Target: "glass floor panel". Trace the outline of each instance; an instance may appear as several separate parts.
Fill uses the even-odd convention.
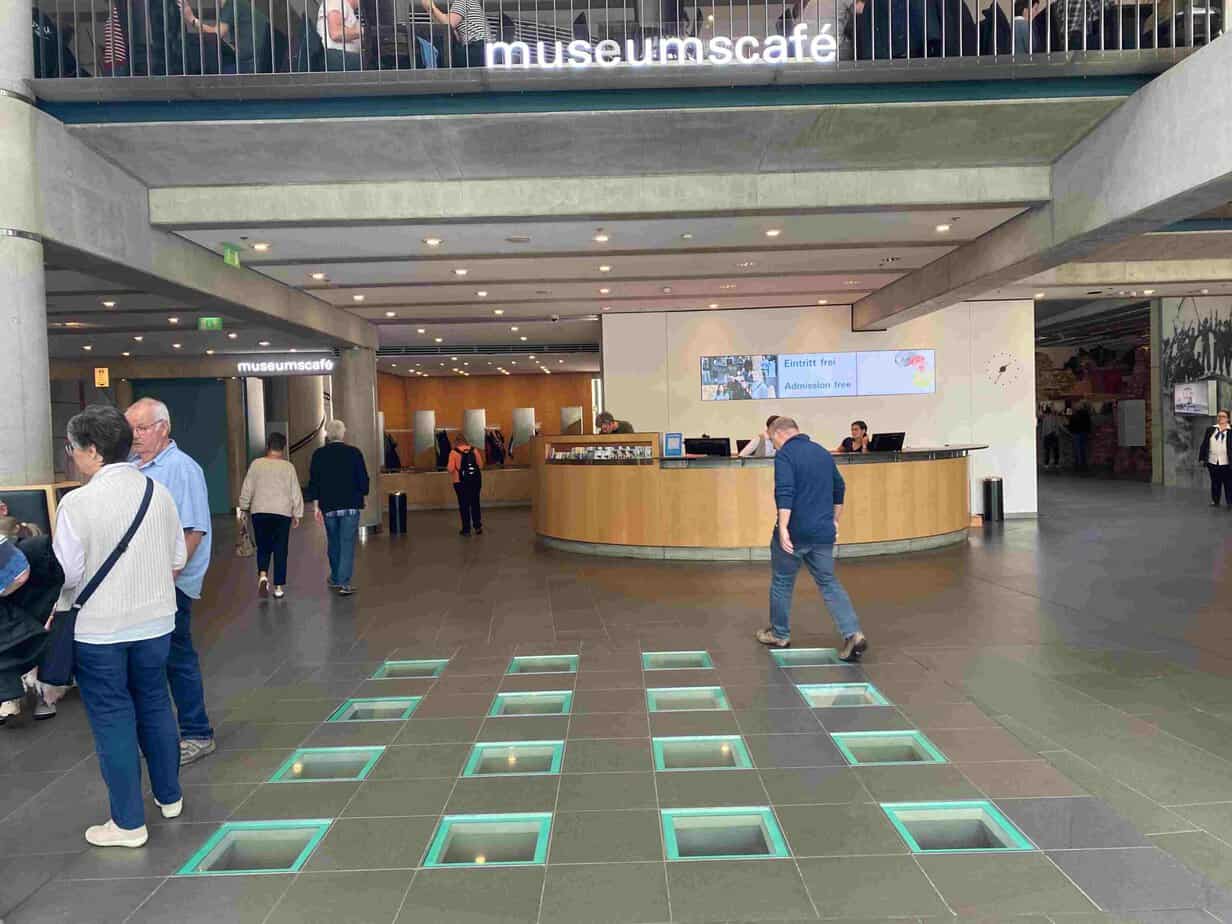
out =
[[[475,743],[462,776],[549,774],[560,773],[564,746],[562,741],[514,741],[494,743]]]
[[[766,807],[732,808],[722,808],[661,810],[667,860],[686,860],[782,857],[788,856],[786,844],[770,809]]]
[[[530,813],[526,814],[444,816],[440,822],[424,863],[424,867],[444,867],[494,865],[502,866],[543,864],[546,859],[551,821],[551,813]]]
[[[1035,847],[992,803],[985,801],[883,804],[882,808],[912,851],[917,853],[950,852],[1031,851]]]
[[[448,659],[429,659],[425,660],[408,660],[386,661],[375,672],[372,679],[399,679],[432,678],[438,677],[448,663]]]
[[[497,693],[494,699],[488,715],[493,716],[559,715],[569,714],[571,710],[572,691],[512,691]]]
[[[831,648],[799,648],[797,649],[770,649],[771,656],[780,667],[829,666],[844,664],[839,660],[837,649]]]
[[[713,663],[707,651],[698,650],[694,651],[642,652],[642,668],[647,671],[660,670],[713,668]]]
[[[330,824],[329,820],[297,820],[276,822],[262,821],[225,823],[179,871],[177,875],[245,875],[296,872],[302,867],[327,831]]]
[[[506,674],[576,673],[579,665],[579,655],[560,655],[520,656],[513,657],[507,669]]]
[[[344,780],[345,781],[364,780],[386,749],[382,746],[362,747],[302,748],[295,751],[272,776],[270,782],[277,783],[328,781]]]
[[[690,736],[681,737],[653,738],[653,750],[656,769],[662,771],[696,770],[747,769],[753,766],[742,738],[738,736]]]
[[[692,687],[652,688],[647,690],[648,707],[650,712],[712,710],[726,710],[730,708],[723,691],[720,687]]]
[[[410,697],[364,698],[353,698],[345,701],[326,722],[335,723],[382,721],[397,721],[409,719],[422,697]]]
[[[889,705],[888,701],[871,683],[839,683],[835,684],[814,684],[798,685],[799,692],[809,706],[813,708],[875,706]]]
[[[832,738],[850,764],[857,765],[924,763],[946,763],[946,758],[934,744],[920,731],[873,731],[832,733]]]

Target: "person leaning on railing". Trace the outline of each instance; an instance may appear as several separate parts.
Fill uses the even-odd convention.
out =
[[[482,67],[485,62],[485,46],[492,38],[482,0],[449,0],[448,12],[442,11],[433,0],[420,0],[423,9],[430,14],[434,21],[450,29],[453,35],[452,59],[451,66],[460,67]]]
[[[210,61],[212,48],[200,48],[204,72],[211,72],[211,63],[222,74],[266,72],[270,69],[270,33],[269,20],[260,9],[260,3],[253,4],[248,0],[217,0],[217,8],[212,10],[213,0],[202,0],[197,4],[207,13],[216,12],[216,22],[205,21],[198,15],[190,0],[177,0],[188,38],[186,44],[189,58],[193,56],[196,35],[215,37],[222,48],[216,61]]]
[[[317,29],[325,48],[326,71],[357,71],[362,69],[362,30],[359,17],[359,0],[323,0],[318,13]]]

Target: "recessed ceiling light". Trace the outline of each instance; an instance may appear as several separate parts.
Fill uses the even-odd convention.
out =
[[[493,312],[495,316],[501,316],[505,313],[503,309],[494,309],[494,312]]]
[[[611,292],[610,288],[601,288],[597,291],[602,295],[607,295]]]
[[[463,362],[463,366],[469,366],[469,362]]]
[[[563,358],[562,360],[558,360],[558,364],[563,364],[564,362]]]
[[[846,280],[846,285],[854,286],[859,284],[859,280],[852,279],[850,280]]]
[[[773,228],[775,229],[767,229],[765,232],[765,236],[772,238],[775,238],[781,235],[782,232],[781,229]]]
[[[935,226],[936,233],[945,233],[951,230],[951,224],[942,223]]]
[[[215,354],[215,350],[211,349],[208,349],[205,351],[206,355],[213,355]]]
[[[738,268],[750,268],[756,265],[756,261],[744,261],[738,264]]]
[[[179,317],[168,317],[168,322],[173,325],[179,323]]]
[[[609,235],[602,229],[598,229],[592,238],[595,243],[605,243],[609,241]]]
[[[1149,296],[1155,293],[1155,289],[1143,289],[1143,296]]]
[[[431,237],[427,237],[422,240],[425,245],[432,248],[438,247],[442,242],[441,238]]]
[[[611,306],[602,306],[602,311],[606,312],[611,310]]]
[[[182,344],[178,343],[173,343],[172,345],[173,349],[180,349],[182,348]]]
[[[122,351],[122,356],[126,357],[130,357],[131,353],[128,351]]]
[[[734,290],[737,286],[734,284],[729,283],[727,284],[722,284],[718,287],[722,290]]]
[[[262,340],[258,342],[258,346],[266,347],[270,346],[270,342],[265,340]]]
[[[665,294],[669,294],[673,291],[671,286],[664,286],[661,291]]]
[[[536,359],[536,356],[532,354],[528,358],[532,360]]]
[[[395,363],[391,363],[391,368],[397,368],[397,364]]]
[[[113,300],[102,300],[102,305],[107,308],[113,308],[116,306],[116,302]]]
[[[352,297],[355,302],[363,302],[366,297],[363,293],[359,294],[354,294]]]
[[[454,269],[453,271],[456,276],[462,277],[467,275],[468,269],[459,267]]]
[[[434,342],[439,343],[443,343],[443,338],[438,337],[433,339],[436,341]]]
[[[233,340],[238,338],[238,333],[234,332],[230,332],[227,334],[228,338]]]
[[[1209,293],[1209,289],[1204,288],[1200,290],[1200,294],[1205,295]]]
[[[396,311],[386,311],[384,315],[388,318],[396,317]]]
[[[512,361],[511,364],[513,365],[517,365],[517,361]]]
[[[824,305],[828,304],[828,300],[826,299],[818,299],[817,302],[818,305]]]
[[[449,358],[452,361],[458,361],[458,357],[457,356],[453,356]]]
[[[522,341],[527,341],[528,338],[524,335],[520,337],[521,342]]]
[[[327,279],[327,275],[322,272],[315,272],[311,274],[311,279],[318,281],[323,281]]]
[[[709,303],[709,308],[713,309],[717,309],[719,307],[719,303],[717,303],[711,302],[713,303]]]
[[[258,252],[265,252],[269,250],[271,245],[267,242],[257,242],[253,244],[253,249]]]
[[[417,328],[417,333],[422,335],[426,333],[426,329],[422,328]]]
[[[1034,293],[1034,299],[1042,299],[1046,298],[1046,293],[1041,291]]]
[[[604,273],[609,273],[613,268],[609,265],[600,265],[598,268],[599,272]]]
[[[142,342],[145,336],[141,335],[134,335],[132,339],[137,342]]]
[[[479,290],[475,293],[478,297],[483,298],[488,296],[488,290]]]
[[[510,329],[511,332],[518,332],[519,328],[516,326],[511,326]]]
[[[92,345],[86,344],[88,345],[83,345],[82,349],[86,351],[92,351],[93,347]]]
[[[684,232],[680,236],[682,240],[689,240],[693,239],[693,234],[688,232]]]

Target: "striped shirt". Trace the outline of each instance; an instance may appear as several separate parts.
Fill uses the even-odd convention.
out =
[[[461,17],[461,22],[456,31],[461,41],[468,43],[486,42],[491,40],[488,22],[482,0],[451,0],[449,14],[456,14]]]
[[[109,14],[103,26],[103,51],[102,64],[106,67],[113,68],[127,63],[127,52],[125,34],[117,12],[115,2],[109,4]]]

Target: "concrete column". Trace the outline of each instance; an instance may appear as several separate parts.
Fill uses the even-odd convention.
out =
[[[272,377],[264,380],[265,415],[267,420],[289,422],[290,387],[289,382],[292,377]]]
[[[247,469],[248,438],[244,402],[244,381],[236,378],[229,378],[224,381],[226,414],[227,440],[226,450],[229,486],[229,501],[232,508],[237,505],[240,491]]]
[[[379,492],[379,475],[382,456],[377,417],[377,365],[375,351],[367,348],[354,347],[343,350],[332,374],[332,397],[334,417],[343,421],[347,429],[347,441],[361,450],[365,457],[371,485],[368,502],[361,520],[361,527],[379,527],[381,521],[382,499]]]
[[[33,46],[29,29],[31,0],[9,0],[0,19],[0,123],[6,127],[0,134],[0,171],[8,180],[5,185],[11,192],[0,211],[0,367],[4,372],[8,413],[0,416],[0,486],[48,483],[54,480],[53,447],[44,267],[33,123],[35,112],[27,82],[33,75]]]
[[[287,400],[288,442],[291,449],[290,460],[295,466],[301,482],[306,485],[308,481],[310,460],[313,452],[323,444],[323,427],[326,419],[325,396],[326,377],[321,376],[294,376],[284,379],[287,386]]]

